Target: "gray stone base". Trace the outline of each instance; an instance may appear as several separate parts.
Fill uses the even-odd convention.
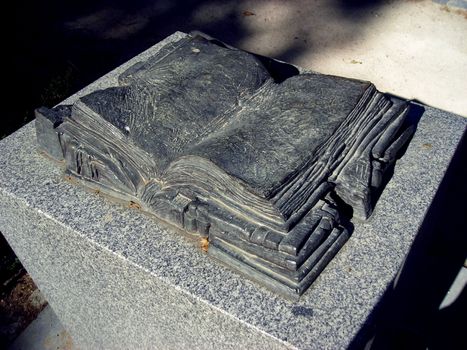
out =
[[[223,266],[204,253],[197,242],[156,221],[137,210],[113,203],[65,180],[61,169],[51,160],[47,161],[38,152],[32,123],[0,142],[0,229],[38,285],[80,349],[111,348],[217,349],[226,348],[346,348],[353,340],[400,269],[467,125],[467,120],[427,106],[403,159],[398,160],[393,177],[382,194],[370,220],[356,224],[352,236],[311,287],[297,303],[274,294]],[[115,78],[124,68],[160,48],[159,44],[70,98],[68,102],[89,91],[112,85]],[[183,34],[175,34],[169,41]]]

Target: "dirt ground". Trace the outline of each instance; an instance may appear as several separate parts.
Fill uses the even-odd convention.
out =
[[[6,241],[0,233],[0,348],[5,348],[9,344],[34,320],[47,304],[47,302],[29,275],[25,270],[11,249]]]
[[[0,349],[12,342],[38,315],[46,306],[47,302],[32,280],[29,274],[25,273],[19,279],[15,287],[8,293],[0,299]]]

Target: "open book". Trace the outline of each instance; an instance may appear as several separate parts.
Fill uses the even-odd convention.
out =
[[[86,95],[70,106],[61,106],[54,109],[41,108],[36,111],[36,126],[40,148],[57,159],[65,159],[67,172],[118,198],[136,203],[144,210],[185,230],[206,237],[210,243],[208,252],[240,271],[281,293],[300,296],[348,239],[343,208],[352,207],[354,216],[364,219],[370,215],[373,203],[371,194],[382,186],[384,173],[394,163],[398,151],[407,141],[413,131],[404,124],[408,106],[406,102],[383,95],[369,82],[311,73],[300,73],[292,66],[226,46],[220,42],[195,35],[167,45],[152,57],[131,67],[119,77],[119,85]]]

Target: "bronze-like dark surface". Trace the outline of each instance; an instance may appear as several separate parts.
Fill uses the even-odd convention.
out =
[[[190,232],[198,234],[210,240],[209,253],[280,293],[292,295],[301,295],[348,239],[351,215],[363,219],[370,215],[374,204],[372,194],[383,186],[385,174],[393,165],[399,151],[407,142],[414,128],[406,126],[407,103],[378,92],[371,83],[313,73],[300,73],[293,67],[272,61],[198,36],[192,36],[168,45],[151,58],[128,69],[119,79],[120,86],[94,92],[83,97],[72,105],[50,110],[43,108],[36,111],[39,146],[52,157],[65,160],[67,172],[119,198],[137,203],[141,208]]]

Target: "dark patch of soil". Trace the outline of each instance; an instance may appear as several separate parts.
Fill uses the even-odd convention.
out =
[[[34,283],[29,274],[26,273],[21,276],[12,290],[0,299],[0,349],[8,345],[31,323],[46,306],[47,302]]]
[[[0,348],[4,348],[14,340],[38,315],[47,304],[45,299],[28,274],[1,233],[0,234]]]

